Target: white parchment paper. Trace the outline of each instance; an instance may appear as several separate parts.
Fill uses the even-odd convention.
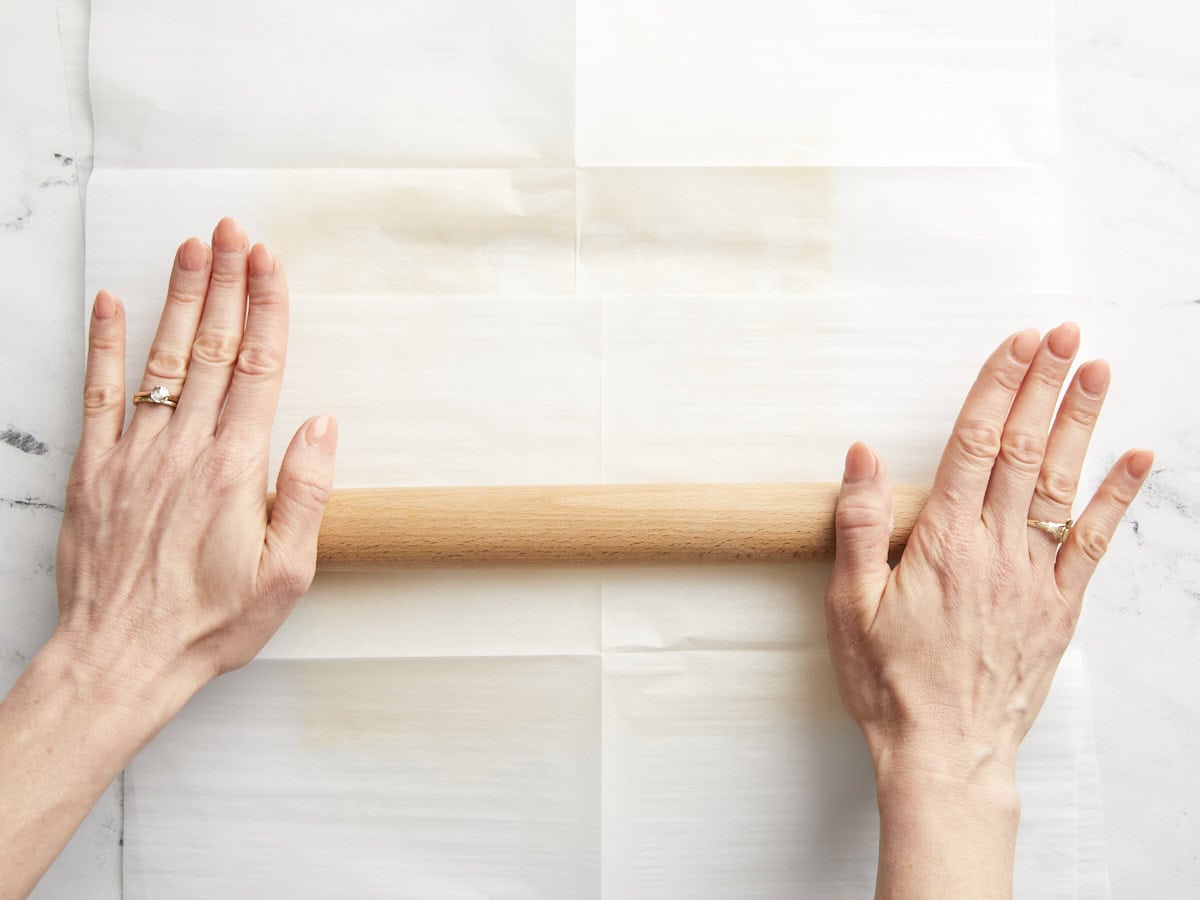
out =
[[[88,194],[87,285],[118,290],[129,308],[130,383],[137,381],[177,243],[231,213],[285,262],[294,298],[290,359],[272,447],[273,464],[305,416],[332,411],[341,424],[337,485],[838,479],[846,445],[866,438],[887,457],[896,481],[928,481],[962,396],[985,354],[1010,331],[1087,314],[1064,260],[1056,177],[1051,4],[854,0],[657,3],[527,0],[314,4],[95,0],[91,52],[97,159]],[[873,882],[876,825],[869,759],[832,686],[820,612],[826,564],[628,569],[456,570],[323,575],[258,661],[206,688],[131,767],[126,784],[125,888],[128,896],[708,897],[863,896]],[[1084,667],[1072,650],[1020,761],[1023,816],[1016,877],[1021,897],[1097,896],[1104,884]]]

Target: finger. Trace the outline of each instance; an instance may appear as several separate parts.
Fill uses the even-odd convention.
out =
[[[1055,575],[1060,593],[1078,608],[1082,602],[1083,592],[1105,551],[1122,517],[1144,482],[1153,463],[1154,454],[1147,450],[1135,450],[1127,453],[1114,465],[1068,535],[1057,557],[1055,568]]]
[[[999,452],[1003,428],[1013,401],[1039,345],[1038,332],[1031,328],[1012,336],[994,352],[982,368],[963,405],[938,467],[926,509],[930,515],[952,512],[961,515],[979,515],[994,463]]]
[[[1032,497],[1045,456],[1049,427],[1062,387],[1079,346],[1079,327],[1068,321],[1047,334],[1023,380],[1004,426],[999,453],[992,471],[983,507],[983,519],[991,526],[1011,534],[1024,534]]]
[[[241,341],[246,309],[247,279],[246,271],[247,245],[245,233],[232,218],[223,218],[213,233],[211,270],[204,308],[192,346],[188,376],[175,414],[178,424],[189,431],[213,433],[224,401]]]
[[[88,352],[85,370],[83,398],[83,421],[79,451],[83,458],[97,457],[111,449],[121,437],[124,420],[125,389],[124,384],[125,325],[123,308],[118,298],[103,289],[96,296],[89,328]]]
[[[867,623],[873,620],[879,601],[890,575],[888,560],[893,498],[885,466],[875,453],[864,443],[855,443],[849,449],[835,515],[835,558],[827,598],[827,614],[838,617],[849,611]]]
[[[337,440],[337,423],[331,416],[323,416],[308,421],[297,431],[285,453],[277,480],[277,490],[268,525],[260,574],[261,587],[269,593],[295,600],[307,589],[315,571],[318,532],[331,489]]]
[[[288,332],[288,292],[283,272],[264,245],[258,244],[251,250],[248,260],[248,310],[245,329],[220,425],[220,434],[239,440],[245,440],[265,449],[269,439],[282,379]]]
[[[1027,517],[1053,522],[1064,522],[1071,517],[1083,461],[1110,382],[1110,368],[1105,360],[1096,360],[1081,366],[1066,393],[1051,430],[1044,459]],[[1043,540],[1029,534],[1031,558],[1047,561],[1054,557],[1058,549],[1053,540]]]
[[[149,391],[158,384],[164,386],[173,397],[179,398],[187,374],[192,345],[205,301],[211,263],[211,254],[208,245],[193,237],[179,246],[171,272],[165,304],[148,356],[139,391]],[[132,435],[155,435],[169,420],[173,413],[171,408],[152,403],[141,403],[136,406],[130,429]]]

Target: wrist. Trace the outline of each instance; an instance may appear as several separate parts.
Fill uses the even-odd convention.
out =
[[[908,765],[892,761],[883,767],[876,766],[877,801],[882,819],[897,815],[907,815],[926,807],[936,810],[948,820],[957,817],[964,817],[1015,832],[1020,817],[1020,800],[1013,774],[1007,767],[989,764],[980,766],[955,768],[944,765]]]
[[[1010,802],[1016,797],[1015,756],[987,745],[974,745],[946,740],[912,738],[890,743],[869,743],[880,799],[886,799],[886,795],[908,793],[914,790],[928,790],[935,787],[942,793],[990,799],[999,803]]]
[[[882,752],[874,751],[880,824],[879,876],[877,898],[1010,898],[1020,804],[1012,767],[986,753],[970,754],[921,752],[925,749],[912,744]]]
[[[170,662],[130,642],[118,641],[107,642],[60,625],[33,660],[42,676],[53,681],[63,696],[71,697],[80,708],[89,709],[108,723],[133,736],[142,736],[135,749],[145,743],[167,723],[203,684],[185,666]]]

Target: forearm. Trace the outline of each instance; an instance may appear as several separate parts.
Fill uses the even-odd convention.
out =
[[[895,756],[876,769],[881,828],[876,897],[885,900],[904,898],[1011,898],[1012,892],[1013,864],[1020,803],[1010,768],[992,765],[944,769],[928,767],[929,755],[925,755],[923,768],[908,767]]]
[[[141,747],[152,738],[186,699],[183,693],[115,665],[102,671],[78,658],[77,650],[57,635],[36,655],[0,706],[0,899],[23,897],[29,893],[109,784]]]

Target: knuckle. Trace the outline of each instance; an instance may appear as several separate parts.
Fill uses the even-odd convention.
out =
[[[246,278],[245,261],[244,256],[233,260],[226,259],[213,267],[210,278],[210,286],[215,288],[244,294],[246,287]]]
[[[311,511],[318,511],[323,510],[331,495],[330,487],[319,479],[311,475],[297,475],[292,480],[293,494],[304,507]]]
[[[173,283],[168,287],[167,300],[168,305],[190,307],[200,304],[203,300],[205,295],[204,286],[207,281],[202,271],[197,273],[184,273],[188,277],[181,278],[179,283]]]
[[[1137,485],[1122,481],[1109,485],[1105,492],[1109,501],[1123,509],[1131,504],[1135,498],[1138,490]]]
[[[839,529],[850,530],[856,530],[881,527],[887,524],[887,513],[880,505],[865,498],[846,497],[839,500],[835,513],[836,524]]]
[[[1033,386],[1056,394],[1060,391],[1062,386],[1063,372],[1056,368],[1039,367],[1032,368],[1028,377],[1031,381]]]
[[[1014,360],[1008,359],[1002,359],[989,365],[987,370],[992,380],[1008,392],[1016,392],[1020,387],[1026,370]]]
[[[239,342],[236,335],[229,332],[215,329],[206,329],[198,334],[192,347],[192,357],[202,362],[219,366],[230,366],[237,356]]]
[[[89,336],[89,348],[92,356],[106,356],[114,354],[121,350],[124,338],[118,330],[112,329],[93,329]]]
[[[921,558],[939,563],[944,563],[958,557],[960,553],[956,539],[957,531],[950,531],[941,527],[916,527],[909,538],[909,544]]]
[[[954,432],[955,440],[961,452],[971,460],[989,465],[993,463],[1000,451],[1002,435],[999,426],[989,421],[976,419],[963,422]]]
[[[273,375],[280,370],[282,361],[278,352],[272,347],[263,342],[243,343],[237,356],[236,371],[240,374],[254,378],[260,378]]]
[[[216,442],[204,463],[205,471],[210,480],[220,484],[235,480],[244,473],[248,466],[246,455],[233,446],[225,442]]]
[[[1094,527],[1086,527],[1078,532],[1077,538],[1080,549],[1091,562],[1098,563],[1106,553],[1109,542],[1109,537],[1105,532]]]
[[[147,362],[146,372],[152,379],[182,381],[186,378],[188,362],[186,357],[181,354],[165,348],[154,348]]]
[[[1060,469],[1052,467],[1044,467],[1041,472],[1035,488],[1035,495],[1040,499],[1049,503],[1069,508],[1074,501],[1078,486],[1077,479]]]
[[[1095,425],[1098,418],[1098,411],[1094,406],[1079,404],[1073,404],[1065,408],[1064,414],[1066,422],[1086,430],[1091,430]]]
[[[249,296],[249,303],[260,310],[265,311],[270,311],[279,309],[285,305],[287,298],[286,291],[280,288],[271,276],[262,276],[250,291]]]
[[[193,461],[187,454],[179,450],[173,450],[161,454],[155,464],[155,481],[164,486],[175,484],[181,479],[187,477]],[[127,493],[131,496],[137,496],[131,474],[131,482],[125,485]]]
[[[1030,432],[1010,429],[1005,432],[1002,439],[1001,452],[1006,461],[1024,470],[1031,470],[1040,466],[1044,456],[1046,444],[1045,436]]]
[[[123,395],[114,384],[103,382],[97,382],[86,385],[83,395],[83,407],[85,415],[92,415],[109,412],[123,402]]]

